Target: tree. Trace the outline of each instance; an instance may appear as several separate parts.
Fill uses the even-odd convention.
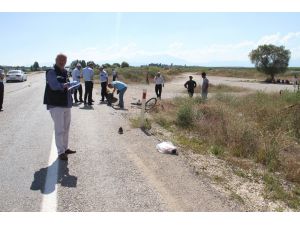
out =
[[[75,60],[71,62],[70,67],[72,70],[74,69],[79,61],[80,60]]]
[[[81,64],[82,68],[85,68],[87,65],[85,61],[86,60],[82,60],[78,62]]]
[[[31,67],[31,71],[38,71],[40,67],[39,66],[38,62],[34,62],[34,63]]]
[[[102,65],[104,68],[110,68],[112,66],[108,63],[106,63]]]
[[[85,64],[90,65],[93,67],[95,67],[96,63],[95,65],[94,61],[89,61]]]
[[[127,62],[123,61],[121,64],[121,68],[128,67],[129,67],[129,64]]]
[[[120,67],[122,66],[118,63],[113,63],[113,65],[111,66],[116,67]]]
[[[289,61],[291,54],[292,53],[283,46],[279,47],[271,44],[268,45],[264,45],[258,46],[258,48],[251,51],[249,55],[251,62],[256,65],[255,66],[257,70],[271,76],[272,81],[276,80],[274,78],[276,74],[283,73],[287,70]]]

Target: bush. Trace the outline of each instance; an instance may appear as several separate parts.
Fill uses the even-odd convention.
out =
[[[186,103],[180,106],[177,113],[177,119],[176,121],[179,126],[184,128],[191,127],[193,126],[194,116],[192,103],[190,102],[186,102]]]

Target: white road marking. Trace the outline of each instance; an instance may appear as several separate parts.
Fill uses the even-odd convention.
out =
[[[44,212],[56,212],[57,210],[57,189],[58,169],[58,161],[56,161],[57,157],[57,149],[55,143],[55,137],[54,132],[52,138],[51,150],[49,158],[46,179],[44,191],[42,202],[41,211]]]

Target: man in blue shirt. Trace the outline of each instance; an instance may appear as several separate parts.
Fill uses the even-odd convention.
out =
[[[59,54],[56,58],[56,63],[53,69],[48,70],[46,73],[46,85],[44,97],[44,102],[47,106],[47,110],[49,110],[52,118],[54,122],[55,138],[56,145],[59,157],[59,159],[64,160],[68,160],[67,154],[71,154],[76,152],[69,149],[68,146],[69,131],[71,119],[72,96],[70,91],[68,91],[68,77],[67,72],[64,68],[67,62],[67,58],[64,54]]]
[[[110,89],[111,88],[114,88],[113,92],[114,94],[115,90],[119,90],[116,92],[119,92],[119,104],[118,104],[120,108],[120,109],[124,109],[124,99],[123,101],[124,93],[125,93],[127,89],[127,85],[124,83],[120,81],[112,81],[112,83],[108,85]]]
[[[92,95],[93,89],[93,81],[94,71],[90,62],[82,71],[82,75],[85,82],[85,86],[84,103],[86,106],[87,102],[87,98],[88,100],[88,105],[93,105]]]

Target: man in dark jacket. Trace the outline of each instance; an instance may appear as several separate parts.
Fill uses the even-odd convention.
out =
[[[44,98],[44,102],[47,106],[47,110],[49,110],[52,118],[54,122],[55,138],[56,145],[59,157],[59,159],[64,160],[68,160],[67,154],[71,154],[76,152],[69,149],[68,146],[69,131],[71,118],[72,96],[70,91],[68,91],[68,76],[67,72],[64,68],[67,62],[67,58],[64,54],[59,54],[56,58],[56,63],[53,69],[48,70],[46,73],[46,85]]]
[[[195,86],[196,88],[196,82],[194,81],[192,76],[189,76],[189,78],[190,80],[185,83],[184,85],[185,89],[186,87],[188,91],[190,97],[193,97]]]
[[[4,93],[4,86],[3,82],[4,78],[4,70],[0,69],[0,112],[3,111],[2,107],[3,103]]]

